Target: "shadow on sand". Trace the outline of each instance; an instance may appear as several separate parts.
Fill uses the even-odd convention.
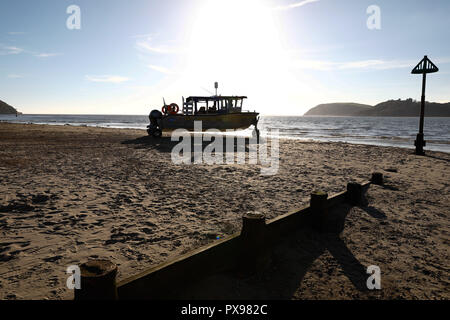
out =
[[[309,290],[303,282],[306,274],[312,269],[313,263],[327,250],[337,262],[345,275],[359,292],[364,292],[368,291],[366,284],[367,279],[366,268],[358,260],[340,237],[345,225],[345,220],[352,206],[348,204],[342,204],[330,210],[324,229],[320,234],[309,227],[305,227],[290,235],[274,246],[271,265],[262,275],[244,279],[238,277],[232,272],[217,274],[206,278],[200,282],[183,290],[177,298],[186,299],[291,299],[297,290]],[[312,272],[321,279],[326,272],[330,275],[335,271],[336,267],[332,265],[324,265],[322,271],[315,266]],[[368,201],[365,197],[361,208],[378,219],[385,219],[384,214],[372,207],[363,206]]]
[[[429,158],[433,158],[434,159],[443,161],[450,162],[450,158],[441,157],[434,155],[425,154],[424,156]]]
[[[135,139],[123,141],[122,144],[134,146],[135,149],[155,149],[161,152],[172,152],[173,148],[182,141],[182,137],[177,141],[172,141],[170,137],[164,136],[160,138],[155,138],[148,136],[144,136]],[[194,147],[201,144],[201,149],[203,153],[206,147],[212,143],[214,143],[216,138],[211,136],[205,135],[203,139],[200,143],[196,143],[193,135],[192,134],[190,139],[191,145],[191,152],[194,153]],[[227,140],[224,136],[222,140],[222,148],[223,152],[238,152],[238,141],[237,137],[233,137],[233,146],[231,150],[227,146]],[[257,144],[253,140],[248,138],[245,138],[239,143],[243,145],[245,149],[243,150],[240,149],[239,152],[249,152],[249,146]],[[208,137],[211,141],[207,141]]]

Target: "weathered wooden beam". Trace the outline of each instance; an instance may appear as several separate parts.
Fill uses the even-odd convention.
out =
[[[383,185],[383,174],[379,172],[374,172],[373,174],[372,172],[371,182],[374,184],[379,185]]]
[[[239,249],[240,245],[239,232],[229,237],[214,242],[203,247],[199,248],[133,276],[118,283],[118,293],[120,299],[163,299],[172,297],[176,295],[177,288],[181,285],[186,285],[198,279],[213,273],[233,268],[237,264],[236,253]]]
[[[114,300],[118,298],[116,282],[117,269],[117,265],[108,260],[98,259],[100,260],[91,260],[85,263],[80,266],[81,278],[81,289],[75,289],[74,296],[75,300]]]
[[[322,231],[324,226],[325,221],[328,211],[328,207],[327,203],[328,193],[321,191],[315,191],[311,193],[310,200],[310,206],[312,222],[313,227],[318,231]]]
[[[241,233],[240,235],[241,243],[239,262],[239,273],[243,275],[248,275],[257,274],[263,271],[270,263],[271,249],[271,239],[269,239],[269,235],[264,214],[256,212],[249,212],[244,215]]]
[[[363,194],[363,189],[362,185],[356,182],[349,182],[347,185],[347,200],[350,204],[355,205],[360,205],[362,204]]]

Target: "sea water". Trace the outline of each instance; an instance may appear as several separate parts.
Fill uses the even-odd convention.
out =
[[[334,141],[363,144],[409,148],[414,148],[414,143],[419,125],[419,117],[341,117],[261,116],[259,124],[262,134],[274,135],[272,129],[277,129],[277,135],[283,138],[316,141]],[[26,123],[60,125],[87,126],[119,128],[145,129],[149,121],[147,115],[18,115],[0,115],[0,121],[4,121],[16,123]],[[425,150],[450,152],[450,117],[425,117],[424,130],[425,139],[427,143]],[[251,135],[251,128],[238,133],[245,135]]]

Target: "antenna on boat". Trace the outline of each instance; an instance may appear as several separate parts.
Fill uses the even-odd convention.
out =
[[[215,91],[215,95],[217,96],[218,82],[216,82],[214,83]]]
[[[163,103],[165,107],[166,105],[165,100],[163,96]]]
[[[202,89],[212,95],[214,95],[212,94],[214,93],[209,90],[203,87],[200,88]]]

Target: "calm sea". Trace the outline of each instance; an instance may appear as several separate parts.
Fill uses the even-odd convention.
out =
[[[271,116],[261,116],[259,126],[262,131],[269,129],[277,129],[281,137],[294,139],[324,141],[335,141],[386,146],[394,146],[408,148],[414,148],[414,141],[418,131],[419,119],[407,117],[293,117]],[[0,115],[0,121],[20,123],[28,123],[57,125],[92,126],[116,128],[126,128],[145,129],[149,121],[147,115],[33,115]],[[450,152],[450,118],[440,118],[426,117],[424,127],[425,139],[427,143],[425,149],[439,151]],[[250,134],[251,130],[244,130],[241,134]]]

